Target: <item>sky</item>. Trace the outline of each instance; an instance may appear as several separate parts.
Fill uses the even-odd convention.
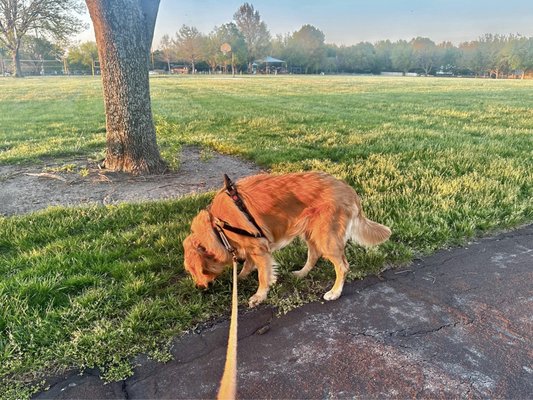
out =
[[[409,40],[418,36],[428,37],[436,42],[449,41],[455,44],[476,39],[485,33],[502,34],[520,34],[528,37],[533,36],[533,0],[411,0],[407,1],[395,0],[248,0],[260,14],[272,35],[291,33],[300,29],[301,25],[310,24],[321,30],[325,35],[326,43],[334,43],[340,45],[350,45],[365,41],[374,43],[379,40],[388,39],[395,41],[399,39]],[[245,1],[223,0],[161,0],[154,37],[155,49],[164,34],[174,35],[183,24],[196,27],[200,32],[208,33],[215,27],[231,21],[235,12]],[[91,28],[79,35],[78,40],[83,41],[95,39]],[[86,14],[85,19],[90,23],[90,18]]]

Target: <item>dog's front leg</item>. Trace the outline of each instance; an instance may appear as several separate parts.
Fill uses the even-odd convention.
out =
[[[259,286],[257,291],[249,300],[249,306],[254,307],[258,305],[266,299],[273,276],[273,263],[272,256],[268,253],[263,253],[261,254],[252,256],[252,259],[257,268],[258,272],[258,276]]]

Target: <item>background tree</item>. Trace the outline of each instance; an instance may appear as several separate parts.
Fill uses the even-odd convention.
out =
[[[392,52],[394,45],[388,40],[383,40],[378,42],[374,45],[376,56],[376,66],[378,71],[392,71],[393,69],[391,58]]]
[[[169,75],[171,72],[171,61],[175,59],[177,54],[176,45],[174,41],[170,37],[167,33],[161,37],[159,47],[161,58],[166,62]]]
[[[508,54],[506,51],[507,46],[510,38],[504,36],[498,35],[486,34],[479,39],[480,50],[485,54],[485,58],[487,61],[487,71],[489,76],[498,79],[502,73],[506,73],[509,68],[509,63]]]
[[[427,76],[435,65],[439,63],[438,62],[439,52],[435,43],[428,38],[418,37],[409,42],[413,48],[414,65],[424,71],[424,75]]]
[[[231,22],[221,26],[219,32],[219,36],[222,41],[231,45],[232,49],[233,56],[234,68],[237,68],[238,66],[245,67],[248,59],[248,52],[246,42],[244,37],[240,31],[235,23]],[[229,57],[228,55],[224,57]]]
[[[438,44],[437,46],[439,65],[440,70],[445,73],[454,73],[458,68],[458,62],[460,58],[460,52],[458,48],[454,46],[450,41],[446,41]]]
[[[209,36],[210,37],[208,46],[210,50],[207,53],[209,58],[208,63],[211,65],[219,65],[223,67],[226,73],[228,63],[235,71],[239,65],[246,65],[248,59],[247,56],[247,47],[243,36],[236,25],[233,23],[228,23],[219,27],[215,27]],[[232,54],[223,54],[220,49],[222,44],[227,43],[231,46],[233,57]],[[232,66],[231,64],[232,60],[234,64]]]
[[[59,45],[55,44],[44,38],[40,38],[28,35],[26,35],[22,41],[19,53],[23,59],[28,60],[33,74],[38,75],[45,75],[45,61],[61,61],[64,54],[63,48]],[[61,68],[56,68],[56,71],[61,71]]]
[[[413,47],[409,43],[404,40],[399,40],[393,45],[390,57],[393,68],[399,70],[405,75],[412,68],[414,64],[414,60]]]
[[[485,75],[489,69],[490,62],[489,58],[490,56],[485,47],[481,45],[479,41],[473,41],[460,44],[459,48],[461,53],[460,61],[460,66],[473,72],[475,76],[485,76]]]
[[[1,0],[0,5],[0,41],[10,53],[13,63],[13,76],[18,77],[22,76],[20,61],[20,48],[23,40],[29,33],[36,34],[56,40],[61,40],[80,31],[83,25],[76,14],[82,12],[82,4],[77,0]]]
[[[217,31],[218,27],[215,26],[214,30],[208,34],[205,39],[204,48],[204,54],[205,60],[209,67],[210,73],[215,73],[216,69],[221,65],[223,61],[223,56],[221,50],[220,50],[222,43],[217,35]]]
[[[356,45],[347,47],[340,47],[340,63],[342,70],[347,72],[366,73],[375,72],[377,67],[376,58],[376,54],[374,46],[370,43],[366,42],[361,42]]]
[[[339,53],[341,48],[334,44],[325,44],[325,59],[323,65],[323,69],[328,73],[338,73],[340,65],[340,60]]]
[[[162,173],[167,167],[159,154],[151,109],[148,68],[150,61],[150,52],[159,4],[159,0],[86,0],[95,31],[101,68],[106,116],[106,157],[104,163],[105,167],[112,170],[136,173]]]
[[[475,42],[471,41],[472,42],[463,42],[459,44],[459,53],[458,66],[461,70],[468,71],[472,73],[477,77],[480,70],[482,74],[485,68],[477,68],[478,61],[474,59],[477,58],[477,52],[478,48]]]
[[[254,9],[253,5],[246,3],[244,3],[237,11],[234,15],[234,20],[244,39],[247,47],[248,69],[249,73],[252,69],[252,65],[253,61],[267,55],[270,48],[270,41],[271,37],[266,25],[261,19],[259,12]]]
[[[284,35],[278,34],[273,38],[271,39],[271,43],[270,47],[272,56],[279,59],[287,59],[287,52],[288,42],[291,35]]]
[[[95,76],[96,70],[96,63],[98,60],[98,51],[96,43],[92,41],[88,41],[72,47],[69,50],[67,58],[68,63],[79,67],[86,68],[90,69],[93,76]]]
[[[325,61],[326,49],[324,44],[325,36],[323,32],[311,25],[304,25],[289,38],[288,43],[288,50],[287,61],[293,64],[303,66],[305,73],[312,71],[316,73],[324,62]]]
[[[201,60],[204,55],[204,44],[203,35],[194,27],[183,25],[176,34],[175,43],[177,57],[190,63],[191,69],[191,73],[194,74],[196,69],[195,68],[196,63]]]
[[[521,72],[521,78],[523,79],[525,75],[528,70],[533,70],[533,37],[528,38],[524,37],[519,37],[521,38],[516,38],[512,45],[510,53],[510,63],[511,67]]]
[[[0,76],[4,77],[7,72],[5,68],[5,65],[4,60],[8,53],[8,50],[0,44]]]

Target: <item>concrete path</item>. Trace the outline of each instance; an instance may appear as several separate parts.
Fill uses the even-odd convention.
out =
[[[362,398],[491,398],[524,399],[533,397],[533,229],[533,225],[492,238],[482,239],[465,247],[439,252],[404,269],[388,271],[382,280],[372,277],[347,285],[341,298],[334,302],[308,304],[280,318],[273,318],[271,309],[263,309],[242,315],[239,321],[239,367],[238,397],[242,399],[275,398],[291,399]],[[134,376],[123,382],[103,385],[97,374],[72,375],[52,382],[50,390],[36,395],[38,399],[95,398],[141,399],[214,398],[223,367],[228,326],[223,323],[199,334],[189,334],[176,341],[173,351],[175,359],[165,364],[143,359]]]

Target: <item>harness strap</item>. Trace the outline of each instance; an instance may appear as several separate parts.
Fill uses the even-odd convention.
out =
[[[217,221],[216,222],[217,226],[224,230],[225,230],[236,233],[240,235],[249,237],[258,238],[265,237],[259,233],[253,233],[248,231],[241,228],[235,227],[224,221],[217,218],[216,217]]]
[[[229,241],[224,233],[223,229],[218,223],[218,221],[215,221],[215,232],[222,243],[228,252],[232,254],[232,257],[234,261],[237,259],[236,250],[230,245]]]
[[[235,204],[239,209],[248,219],[255,227],[258,231],[260,235],[254,235],[251,237],[266,237],[262,229],[257,223],[254,218],[248,210],[245,204],[239,195],[237,189],[235,185],[228,176],[227,174],[224,174],[224,181],[226,189],[226,194],[233,200]],[[250,236],[248,231],[248,235],[246,236]]]

